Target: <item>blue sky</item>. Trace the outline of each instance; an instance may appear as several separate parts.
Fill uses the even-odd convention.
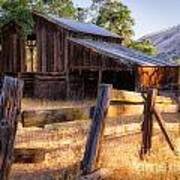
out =
[[[132,16],[134,17],[136,24],[134,28],[135,34],[137,39],[138,38],[146,34],[162,30],[163,29],[180,24],[180,0],[122,0],[123,3],[127,5],[132,12]],[[78,6],[88,7],[90,4],[90,0],[73,0],[75,4],[80,5]]]

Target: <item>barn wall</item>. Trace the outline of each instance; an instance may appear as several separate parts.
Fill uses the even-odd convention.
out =
[[[21,72],[25,71],[25,65],[24,61],[25,57],[25,45],[24,41],[19,33],[18,27],[13,24],[10,23],[7,28],[6,25],[2,30],[2,52],[1,65],[1,69],[0,67],[1,72],[11,72],[15,73],[17,72]]]
[[[60,75],[50,75],[46,74],[48,75],[37,75],[35,76],[34,85],[34,96],[35,98],[46,99],[56,100],[59,99],[65,99],[66,97],[66,83],[64,77]]]
[[[123,64],[117,63],[114,59],[104,55],[100,54],[93,49],[85,47],[82,46],[72,42],[69,42],[68,51],[68,55],[69,63],[68,65],[70,73],[69,74],[69,86],[70,90],[69,97],[72,98],[95,98],[97,95],[97,91],[99,83],[108,83],[113,84],[113,87],[119,89],[135,90],[135,84],[134,71],[133,69],[128,67]]]
[[[114,42],[120,43],[122,39],[110,37],[106,37],[84,33],[76,32],[68,30],[66,27],[62,27],[58,25],[52,23],[46,19],[38,16],[35,16],[35,30],[37,38],[38,61],[38,71],[41,72],[63,72],[67,71],[67,66],[68,68],[67,62],[68,61],[67,54],[70,52],[67,50],[68,46],[68,37],[85,38],[97,40],[99,41]]]
[[[69,70],[80,69],[78,70],[85,69],[101,71],[110,70],[118,71],[125,68],[128,69],[128,68],[123,65],[116,62],[115,61],[114,59],[107,56],[105,56],[96,52],[95,50],[88,48],[82,46],[75,43],[71,43],[70,41],[68,48],[68,56],[69,62],[68,67],[71,69]]]
[[[38,18],[36,21],[36,31],[37,43],[38,63],[38,71],[41,72],[61,72],[64,70],[64,66],[65,62],[64,63],[65,55],[65,46],[66,30],[62,28],[62,29],[57,28],[56,26],[46,21],[41,18]]]
[[[150,86],[152,87],[153,86],[159,88],[168,88],[167,86],[171,84],[177,84],[178,82],[178,68],[170,67],[139,67],[138,70],[137,74],[138,80],[138,85],[139,87],[142,86],[146,88]]]

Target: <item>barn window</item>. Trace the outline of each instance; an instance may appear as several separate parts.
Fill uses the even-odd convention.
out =
[[[37,55],[36,42],[36,35],[34,34],[30,34],[32,35],[28,35],[26,43],[26,62],[25,64],[27,73],[28,72],[36,72],[37,68],[37,57],[36,53]]]

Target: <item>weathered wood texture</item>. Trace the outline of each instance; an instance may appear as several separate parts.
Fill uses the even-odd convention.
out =
[[[33,97],[34,95],[34,85],[35,77],[35,73],[28,72],[26,73],[19,73],[18,78],[22,79],[24,81],[23,96],[24,97]]]
[[[148,92],[146,101],[144,105],[144,119],[142,123],[142,145],[140,155],[141,158],[150,151],[152,144],[152,138],[153,122],[153,108],[155,104],[157,94],[157,90],[153,89],[150,89]]]
[[[23,84],[24,83],[20,80],[8,77],[4,78],[3,86],[0,98],[1,108],[0,106],[1,110],[0,116],[1,114],[0,121],[0,156],[0,179],[3,180],[7,180],[10,170],[13,159],[14,142],[15,138],[15,134],[16,134],[18,114],[20,113],[21,103]]]
[[[38,127],[42,127],[46,125],[46,124],[50,124],[64,122],[76,120],[83,120],[88,119],[88,117],[86,111],[88,111],[84,108],[60,108],[62,109],[46,110],[41,110],[27,111],[23,111],[21,114],[21,118],[23,126],[24,127],[31,127],[33,126]]]
[[[148,89],[150,87],[154,87],[159,89],[163,88],[164,90],[173,88],[174,90],[177,89],[169,86],[172,84],[178,84],[178,67],[174,68],[176,67],[138,67],[137,71],[137,75],[138,87],[140,90],[143,86],[144,89]]]
[[[34,81],[34,97],[44,99],[52,99],[50,100],[65,99],[66,97],[66,88],[65,77],[60,74],[56,75],[50,75],[46,74],[48,75],[36,75]]]
[[[145,100],[142,95],[141,93],[131,91],[123,90],[114,90],[113,88],[111,96],[111,101],[116,101],[114,102],[118,101],[126,103],[139,104],[144,104]],[[156,103],[161,104],[171,104],[175,103],[175,100],[171,99],[173,98],[162,96],[156,96],[156,100],[155,98]],[[144,93],[144,96],[147,97],[147,93]]]
[[[2,56],[1,60],[0,67],[1,72],[15,72],[13,73],[19,72],[23,72],[25,69],[25,61],[24,63],[25,57],[25,43],[20,34],[20,27],[15,24],[15,23],[12,22],[7,25],[5,25],[2,29]]]
[[[109,85],[100,85],[97,101],[95,110],[91,126],[89,135],[87,141],[84,157],[81,163],[81,168],[82,174],[87,174],[93,171],[97,166],[98,161],[100,153],[101,146],[104,132],[105,124],[105,120],[106,116],[110,101],[111,89],[113,88]]]
[[[158,110],[156,103],[157,90],[155,89],[149,89],[148,92],[147,98],[145,103],[144,112],[144,119],[142,125],[142,144],[140,154],[140,158],[143,159],[145,154],[146,155],[149,151],[150,152],[152,144],[152,138],[153,120],[153,115],[155,115],[155,117],[162,132],[171,150],[175,153],[175,148],[172,142],[171,141],[169,136],[165,128],[164,123],[162,116]]]
[[[30,148],[32,149],[22,148],[15,148],[14,153],[14,158],[13,163],[39,163],[44,161],[45,159],[45,153],[46,153],[45,149],[40,148],[38,149],[39,148],[34,149]]]
[[[69,66],[71,70],[77,69],[86,70],[91,70],[89,69],[96,70],[104,70],[102,71],[109,70],[119,71],[122,70],[124,68],[128,70],[131,70],[131,68],[127,67],[123,64],[120,65],[120,64],[115,61],[114,60],[114,59],[107,56],[105,56],[101,54],[99,54],[95,51],[92,50],[94,49],[89,49],[87,48],[71,42],[69,42],[69,48],[68,46],[69,55],[68,60],[69,58]]]

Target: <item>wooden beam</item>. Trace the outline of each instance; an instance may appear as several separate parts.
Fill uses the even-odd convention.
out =
[[[110,92],[112,92],[111,97],[111,101],[117,101],[130,103],[143,104],[145,102],[144,98],[141,93],[134,92],[130,91],[122,90],[114,90],[114,89]],[[155,103],[162,104],[173,104],[173,100],[171,98],[163,96],[157,96],[155,101],[157,102]],[[147,96],[147,94],[143,94],[145,95],[146,98]]]
[[[42,48],[41,49],[42,57],[41,55],[42,59],[41,61],[42,61],[41,67],[42,66],[41,68],[42,72],[47,72],[47,51],[46,46],[47,46],[46,31],[44,26],[42,27],[41,38]]]
[[[163,124],[163,119],[160,113],[156,107],[153,107],[153,112],[159,125],[162,132],[171,150],[176,154],[174,145],[173,144],[170,139],[170,137],[169,137],[165,128]]]
[[[43,127],[47,124],[50,124],[64,122],[78,120],[76,119],[81,120],[88,119],[88,118],[85,112],[86,112],[86,109],[84,108],[77,108],[73,107],[75,108],[65,108],[50,110],[39,110],[23,111],[21,114],[21,118],[23,126],[24,127],[33,127],[31,126],[39,127]]]
[[[99,88],[99,92],[95,109],[89,135],[88,137],[84,155],[83,159],[81,163],[81,170],[83,175],[87,174],[91,172],[97,168],[97,164],[99,159],[100,151],[103,138],[104,131],[105,125],[105,120],[109,105],[112,86],[110,85],[101,84]]]
[[[147,99],[144,105],[144,119],[142,125],[142,144],[140,154],[140,158],[143,159],[144,155],[151,151],[150,150],[152,145],[152,137],[153,121],[153,108],[155,104],[155,100],[157,95],[157,90],[155,89],[150,89],[149,91],[148,89]]]

